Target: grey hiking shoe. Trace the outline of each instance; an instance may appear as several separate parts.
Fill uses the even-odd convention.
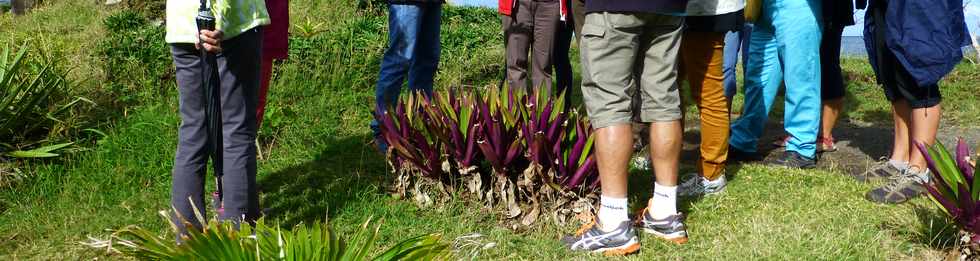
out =
[[[766,162],[767,164],[780,167],[802,169],[811,169],[816,167],[816,160],[813,158],[806,157],[795,151],[788,151],[788,150],[781,153],[783,154],[774,159],[770,160]]]
[[[579,229],[574,235],[568,235],[562,238],[561,240],[565,246],[574,251],[588,251],[596,253],[601,253],[607,256],[625,256],[637,252],[641,246],[635,232],[629,221],[621,222],[617,228],[609,232],[605,232],[601,230],[595,220]]]
[[[923,185],[924,179],[909,169],[906,169],[896,176],[889,177],[889,181],[881,186],[870,191],[866,194],[866,198],[870,201],[878,203],[897,204],[902,203],[925,193],[926,189]]]
[[[679,213],[663,219],[654,219],[650,214],[646,207],[642,212],[641,217],[637,225],[645,232],[656,236],[659,238],[678,244],[683,244],[687,243],[688,239],[686,231],[686,227],[683,222],[684,217]]]
[[[719,193],[723,191],[727,184],[726,176],[723,174],[714,180],[709,180],[702,176],[694,173],[690,178],[679,184],[678,191],[678,195],[682,197],[703,196],[711,195]]]
[[[882,158],[876,163],[863,173],[851,176],[855,179],[862,182],[867,182],[897,176],[901,174],[903,170],[896,167],[890,163],[888,158]]]

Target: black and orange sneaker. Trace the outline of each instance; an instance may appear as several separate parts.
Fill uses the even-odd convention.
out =
[[[654,219],[646,208],[641,212],[641,216],[637,225],[645,232],[656,236],[659,238],[678,244],[684,244],[688,242],[688,238],[685,224],[683,223],[684,219],[683,215],[679,214],[672,215],[662,219]]]
[[[562,242],[570,249],[574,251],[588,251],[596,253],[601,253],[606,256],[623,256],[635,253],[640,250],[640,244],[633,227],[630,221],[625,221],[621,223],[614,229],[608,232],[601,230],[594,220],[580,228],[574,235],[569,235],[562,238]]]

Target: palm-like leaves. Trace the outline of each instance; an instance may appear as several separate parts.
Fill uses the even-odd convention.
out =
[[[321,260],[335,261],[384,260],[447,260],[451,254],[449,245],[441,242],[441,236],[437,234],[424,235],[404,240],[385,250],[376,249],[376,245],[380,224],[375,225],[369,218],[356,232],[353,236],[346,239],[326,224],[318,222],[308,225],[300,225],[287,230],[265,224],[263,220],[258,220],[254,226],[245,224],[237,231],[230,222],[222,223],[212,220],[202,230],[188,229],[189,234],[179,246],[173,239],[163,237],[136,226],[129,226],[114,233],[112,247],[125,254],[142,259],[153,260]]]
[[[59,144],[26,151],[17,150],[15,145],[19,142],[27,142],[22,138],[34,136],[45,129],[60,121],[57,117],[62,115],[81,102],[91,102],[83,98],[77,98],[73,101],[58,106],[54,104],[63,102],[66,83],[63,73],[58,70],[42,55],[30,55],[30,45],[26,43],[13,53],[10,47],[5,47],[0,53],[0,144],[11,143],[11,145],[0,147],[0,155],[15,157],[51,157],[58,155],[52,152],[70,145],[70,143]]]
[[[955,222],[960,228],[973,234],[972,242],[980,243],[980,237],[976,236],[980,233],[980,179],[975,178],[975,165],[969,162],[970,152],[964,140],[958,139],[955,157],[949,153],[943,145],[939,142],[932,146],[916,143],[918,149],[924,156],[935,181],[925,185],[931,197]]]

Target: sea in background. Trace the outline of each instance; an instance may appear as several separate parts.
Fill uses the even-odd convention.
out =
[[[866,48],[864,40],[862,36],[843,36],[841,40],[841,54],[844,56],[866,56],[867,54]]]

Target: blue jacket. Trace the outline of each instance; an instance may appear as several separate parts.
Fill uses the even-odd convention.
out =
[[[866,15],[864,38],[872,66],[877,71],[874,40],[876,30],[885,30],[885,43],[890,51],[917,82],[919,86],[927,86],[937,83],[957,65],[963,57],[962,48],[971,42],[965,21],[962,0],[886,0],[872,0]],[[885,8],[885,25],[875,25],[872,16],[873,8]]]

